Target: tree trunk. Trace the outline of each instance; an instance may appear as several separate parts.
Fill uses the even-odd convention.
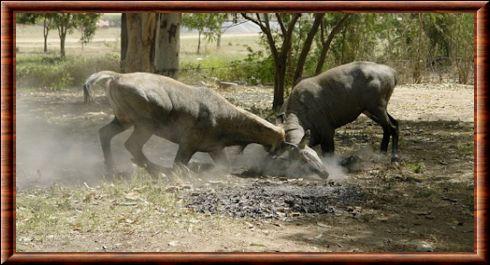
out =
[[[217,48],[219,49],[221,46],[221,37],[222,33],[220,32],[217,37]]]
[[[44,53],[47,53],[47,39],[49,31],[49,25],[47,20],[48,20],[45,16],[44,21],[43,33],[44,39]]]
[[[65,49],[66,31],[67,31],[65,27],[61,26],[59,29],[60,45],[60,57],[63,58],[65,57]]]
[[[60,55],[63,59],[65,56],[65,35],[63,35],[60,39]]]
[[[197,54],[200,54],[201,38],[201,33],[203,32],[199,31],[198,34],[198,43],[197,50]]]
[[[255,19],[242,12],[242,16],[246,19],[251,21],[259,26],[267,38],[267,42],[270,48],[274,62],[275,69],[274,82],[274,92],[273,105],[272,107],[274,111],[278,111],[282,106],[284,102],[285,78],[288,59],[288,54],[290,53],[292,42],[292,34],[297,21],[301,15],[299,14],[294,14],[290,21],[285,25],[281,16],[277,12],[275,15],[279,24],[282,33],[281,37],[283,41],[279,52],[276,46],[269,23],[269,15],[265,13],[262,17],[257,12]]]
[[[422,36],[422,32],[423,28],[421,14],[419,14],[418,17],[419,27],[418,32],[416,49],[415,56],[415,63],[413,72],[412,77],[413,75],[413,82],[417,84],[421,82],[422,80],[422,72],[421,57],[420,59],[421,54]]]
[[[345,48],[346,31],[344,29],[342,32],[341,49],[341,54],[340,63],[343,64],[344,60],[346,46]]]
[[[275,69],[276,69],[276,73],[274,79],[274,91],[273,104],[272,108],[274,112],[275,112],[279,111],[282,106],[284,102],[285,79],[286,71],[286,58],[280,58],[280,59],[277,63]]]
[[[281,108],[284,102],[285,90],[285,81],[286,71],[286,67],[285,65],[280,67],[276,67],[276,72],[274,78],[274,85],[273,100],[272,109],[275,113],[276,112]]]
[[[158,15],[155,50],[155,69],[157,73],[171,77],[176,79],[179,68],[180,36],[181,13],[163,13]]]
[[[127,41],[127,17],[126,13],[122,13],[121,18],[121,39],[120,58],[121,62],[120,63],[120,67],[122,72],[124,72],[123,69],[123,63],[125,60],[127,49],[128,42]]]
[[[315,71],[315,75],[316,75],[320,74],[323,68],[324,63],[326,58],[326,54],[327,54],[330,47],[330,44],[326,46],[323,46],[318,61]]]
[[[156,30],[157,14],[153,13],[127,13],[126,16],[127,44],[126,51],[121,62],[123,72],[135,72],[139,71],[146,72],[154,72],[154,54]]]

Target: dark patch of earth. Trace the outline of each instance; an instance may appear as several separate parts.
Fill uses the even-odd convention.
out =
[[[305,214],[334,214],[338,212],[350,211],[353,205],[357,205],[364,200],[365,197],[360,187],[349,184],[342,185],[336,184],[328,184],[317,182],[311,182],[299,180],[293,181],[277,181],[259,180],[251,184],[240,187],[220,187],[213,189],[195,190],[186,195],[185,198],[187,207],[197,212],[202,213],[223,214],[234,217],[268,218],[279,219],[284,219]]]

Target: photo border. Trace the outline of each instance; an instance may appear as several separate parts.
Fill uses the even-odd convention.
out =
[[[452,263],[488,263],[487,243],[488,199],[487,161],[485,155],[488,151],[487,139],[488,117],[488,33],[488,1],[355,1],[315,1],[263,1],[259,2],[245,1],[209,1],[205,2],[179,1],[156,2],[148,1],[135,2],[129,1],[109,1],[37,2],[6,1],[1,3],[1,231],[1,263],[11,264],[28,263],[117,263],[121,262],[132,263],[214,263],[218,262],[267,263],[285,262],[318,263],[344,262],[361,263],[389,262],[394,263],[419,263],[423,262]],[[469,12],[475,14],[474,57],[475,74],[474,79],[475,92],[474,97],[474,217],[474,252],[458,253],[315,253],[288,252],[284,253],[258,253],[254,252],[238,253],[214,253],[192,252],[187,253],[165,252],[108,252],[48,252],[15,252],[15,198],[16,194],[15,177],[15,36],[15,12],[48,12],[48,11],[71,12],[249,12],[325,12],[329,11],[358,13],[363,12]]]

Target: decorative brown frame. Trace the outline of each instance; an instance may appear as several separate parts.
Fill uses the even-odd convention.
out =
[[[31,2],[7,1],[1,3],[1,172],[1,263],[111,263],[119,262],[138,263],[170,263],[191,262],[195,263],[234,262],[255,262],[259,263],[286,262],[297,263],[326,262],[361,262],[372,263],[381,261],[393,263],[435,262],[440,263],[488,263],[487,240],[488,181],[485,177],[488,171],[485,153],[488,149],[487,141],[488,115],[488,77],[488,19],[489,1],[429,1],[425,2],[381,1],[357,1],[347,2],[307,1],[303,2],[279,1],[252,2],[226,1],[190,2],[192,1],[146,2],[115,1],[111,2],[80,1],[72,2]],[[475,161],[475,234],[474,253],[365,253],[359,254],[335,253],[163,253],[15,253],[15,246],[15,114],[15,54],[14,50],[15,36],[15,12],[37,12],[53,11],[74,12],[80,11],[109,12],[159,11],[164,12],[214,12],[218,11],[229,12],[325,12],[329,11],[346,12],[471,12],[475,14],[475,111],[474,155]]]

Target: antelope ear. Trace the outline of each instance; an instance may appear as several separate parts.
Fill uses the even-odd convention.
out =
[[[291,143],[285,142],[283,142],[279,148],[272,154],[272,158],[275,159],[279,157],[284,153],[287,151],[290,151],[298,148],[297,146]]]
[[[242,144],[244,145],[239,145],[238,152],[239,154],[243,154],[244,150],[247,146],[247,144]]]
[[[294,149],[298,147],[299,146],[297,146],[294,144],[288,142],[284,142],[284,144],[285,150],[289,150],[289,151]]]
[[[276,117],[276,123],[277,125],[284,124],[286,119],[286,115],[285,112],[281,112],[277,114]]]
[[[304,149],[310,141],[310,137],[311,133],[310,130],[306,130],[306,131],[303,137],[298,145],[299,150],[300,149]]]

